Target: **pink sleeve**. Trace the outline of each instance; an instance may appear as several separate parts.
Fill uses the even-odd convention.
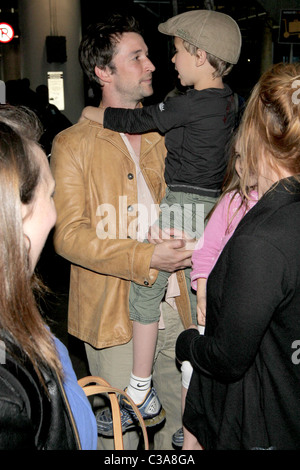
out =
[[[245,214],[254,206],[257,201],[258,196],[256,191],[250,192],[251,198],[246,212],[240,207],[241,199],[239,194],[231,192],[226,194],[217,206],[214,211],[205,228],[203,235],[199,240],[196,246],[192,256],[191,284],[193,289],[197,291],[197,278],[207,278],[214,266],[222,250],[234,232],[237,226]],[[229,220],[231,220],[229,234],[227,228]],[[232,215],[236,212],[236,214],[232,220]]]
[[[217,205],[213,213],[206,226],[203,234],[196,246],[192,256],[191,286],[197,291],[197,279],[201,277],[207,278],[217,260],[219,255],[223,248],[223,239],[225,235],[228,222],[228,208],[232,194],[230,193],[225,195],[223,199]]]

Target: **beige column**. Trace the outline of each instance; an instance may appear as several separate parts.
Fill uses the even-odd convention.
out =
[[[270,26],[266,24],[263,28],[262,35],[262,39],[261,43],[262,47],[261,52],[261,59],[260,70],[261,74],[263,73],[272,65],[273,61],[273,49],[272,34],[272,30]]]
[[[21,0],[19,6],[20,42],[21,64],[21,78],[29,78],[31,89],[35,90],[37,86],[42,84],[47,85],[47,72],[52,71],[62,71],[64,79],[64,91],[65,109],[63,112],[72,123],[76,123],[81,113],[84,103],[83,73],[78,60],[78,49],[81,38],[81,21],[80,0]],[[65,63],[48,63],[46,51],[46,37],[51,35],[66,36],[67,60]]]

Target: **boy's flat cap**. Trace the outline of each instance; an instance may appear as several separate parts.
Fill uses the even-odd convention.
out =
[[[180,38],[228,63],[235,64],[238,62],[241,48],[241,35],[239,27],[233,18],[225,14],[211,10],[195,10],[180,14],[167,20],[166,22],[159,24],[158,29],[163,34],[180,37]]]

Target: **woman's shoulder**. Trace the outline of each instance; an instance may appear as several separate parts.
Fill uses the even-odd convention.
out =
[[[3,404],[7,402],[12,405],[21,409],[28,403],[27,395],[24,388],[18,378],[8,370],[5,365],[0,364],[0,393],[1,407],[1,411],[3,411]]]
[[[23,448],[29,449],[34,447],[34,435],[32,422],[31,418],[32,414],[35,414],[36,408],[33,410],[26,388],[16,373],[8,369],[5,364],[1,364],[0,367],[0,449],[3,450]],[[38,402],[36,406],[38,409]]]
[[[13,356],[9,353],[7,353],[3,362],[0,366],[0,396],[1,400],[11,402],[16,406],[20,406],[22,409],[26,409],[28,416],[32,415],[32,403],[35,403],[36,408],[41,400],[41,395],[43,395],[42,387],[39,383],[39,381],[32,367],[28,367],[28,366],[22,357]]]
[[[240,207],[241,203],[245,202],[245,197],[237,190],[234,190],[226,192],[222,198],[221,202],[224,206],[228,206],[231,205],[234,207]],[[248,195],[249,199],[247,200],[247,204],[250,208],[254,206],[258,200],[258,194],[256,190],[251,190]]]
[[[219,205],[223,207],[227,208],[230,206],[238,207],[240,205],[242,201],[242,197],[240,193],[236,190],[231,190],[233,191],[229,191],[223,194],[219,202]]]

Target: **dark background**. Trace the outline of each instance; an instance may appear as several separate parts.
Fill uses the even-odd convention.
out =
[[[149,55],[156,68],[153,78],[154,95],[147,99],[147,104],[160,101],[177,83],[174,67],[171,62],[173,46],[172,38],[158,32],[158,24],[177,14],[195,9],[204,9],[212,7],[216,10],[232,16],[237,22],[241,30],[243,41],[241,55],[238,63],[226,79],[227,83],[239,94],[246,99],[260,76],[262,67],[262,46],[265,28],[272,30],[274,62],[289,61],[290,51],[290,44],[279,44],[278,40],[279,36],[280,8],[294,8],[297,4],[300,10],[300,0],[294,2],[290,0],[286,2],[270,0],[263,1],[249,0],[226,0],[220,1],[178,0],[112,0],[105,2],[96,2],[92,0],[81,0],[82,25],[83,33],[89,24],[104,21],[106,17],[115,12],[136,16],[142,27],[145,41],[149,49]],[[300,59],[300,45],[294,45],[293,54]]]

